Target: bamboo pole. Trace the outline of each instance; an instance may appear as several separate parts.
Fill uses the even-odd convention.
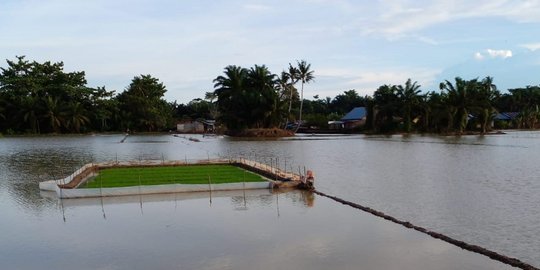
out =
[[[210,200],[210,206],[212,203],[212,193],[211,182],[211,178],[209,174],[208,176],[209,192],[210,198],[209,196]]]
[[[246,171],[244,169],[243,176],[243,195],[244,203],[244,207],[246,207],[246,198],[245,189],[246,191],[245,186],[245,175]]]

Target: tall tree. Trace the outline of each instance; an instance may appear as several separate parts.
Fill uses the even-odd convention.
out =
[[[127,128],[144,131],[156,131],[165,128],[172,116],[172,112],[168,103],[162,98],[167,91],[165,86],[158,79],[148,75],[141,75],[133,78],[127,89],[118,96],[119,104],[124,116],[123,121],[127,121],[134,126]]]
[[[334,99],[331,101],[330,106],[331,111],[342,115],[348,112],[355,107],[366,106],[366,98],[361,96],[353,89],[345,91],[341,94],[336,95]]]
[[[251,112],[250,118],[249,120],[250,126],[254,126],[260,128],[274,127],[279,120],[279,112],[277,107],[278,103],[278,95],[275,86],[275,75],[270,72],[267,67],[263,65],[261,66],[256,65],[249,70],[247,75],[248,85],[248,93],[247,97],[250,99],[249,106],[253,106]]]
[[[399,112],[399,98],[397,92],[397,87],[394,85],[382,85],[374,92],[373,99],[373,127],[376,131],[389,132],[396,130],[394,118]]]
[[[21,97],[21,100],[19,104],[19,111],[25,124],[29,125],[31,129],[32,133],[37,133],[37,134],[41,133],[40,127],[40,123],[39,118],[41,112],[42,114],[41,104],[39,104],[39,99],[35,96],[27,96],[25,97]]]
[[[455,77],[455,84],[453,84],[448,80],[440,83],[440,89],[448,92],[448,105],[454,108],[456,113],[455,117],[456,123],[458,130],[458,134],[462,134],[467,125],[468,120],[469,116],[469,111],[471,107],[471,94],[475,92],[478,84],[476,79],[468,81],[464,80],[459,77]]]
[[[47,96],[44,101],[44,106],[45,112],[44,117],[49,126],[50,131],[56,133],[60,132],[61,128],[66,126],[64,109],[59,101],[59,98],[55,97]]]
[[[86,86],[85,72],[81,71],[77,72],[65,72],[63,62],[54,62],[47,61],[42,63],[27,60],[24,56],[17,56],[15,60],[7,60],[7,67],[0,68],[0,93],[6,104],[5,116],[6,120],[0,127],[8,127],[15,132],[30,132],[34,133],[47,132],[73,132],[65,120],[71,117],[70,112],[76,112],[66,109],[73,103],[80,104],[83,119],[92,118],[96,111],[96,106],[104,99],[110,99],[113,93],[101,88],[95,89]],[[92,129],[92,123],[84,120],[79,128]]]
[[[248,70],[239,66],[230,65],[230,66],[225,67],[224,74],[217,77],[214,81],[215,94],[217,97],[217,103],[220,114],[220,119],[230,130],[240,130],[248,127],[243,114],[244,96],[247,80],[247,74]]]
[[[0,95],[0,119],[5,119],[4,110],[5,112],[5,103],[3,95]],[[0,131],[2,127],[1,126],[0,124]]]
[[[297,62],[298,68],[298,78],[301,82],[301,87],[300,104],[299,119],[299,123],[296,129],[296,131],[299,129],[302,122],[302,113],[303,101],[304,84],[309,83],[314,80],[314,71],[311,70],[311,64],[309,64],[304,60],[302,60]]]
[[[90,121],[89,116],[88,118],[87,113],[81,103],[73,102],[69,104],[68,103],[67,111],[66,124],[66,128],[67,128],[72,132],[79,133],[82,127],[89,123]]]
[[[225,124],[231,133],[237,132],[247,128],[264,128],[277,127],[285,115],[283,103],[280,103],[276,80],[276,75],[271,73],[266,66],[255,65],[254,67],[247,69],[237,66],[228,66],[225,68],[224,75],[218,76],[214,81],[215,92],[221,122]]]
[[[500,95],[499,90],[498,92],[497,87],[493,82],[493,78],[488,76],[478,83],[474,93],[473,100],[473,108],[476,112],[476,115],[479,121],[481,129],[481,133],[484,134],[489,130],[491,121],[492,121],[495,114],[496,110],[494,106],[496,100]]]
[[[289,62],[289,66],[287,76],[288,77],[290,81],[289,86],[289,101],[288,114],[287,119],[290,117],[291,113],[293,98],[293,94],[295,89],[294,85],[298,82],[300,74],[300,71],[295,67],[291,64]]]
[[[410,78],[406,82],[404,86],[402,85],[397,86],[397,93],[399,100],[400,98],[402,108],[405,125],[405,131],[410,133],[412,124],[412,117],[411,115],[413,110],[418,107],[420,102],[420,98],[419,93],[421,92],[419,89],[420,87],[415,80],[413,84]]]
[[[217,119],[218,115],[217,105],[215,104],[214,100],[218,99],[214,92],[206,92],[205,95],[205,101],[206,99],[209,103],[209,115],[211,119]]]

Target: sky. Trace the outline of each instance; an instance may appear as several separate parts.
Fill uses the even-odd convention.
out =
[[[237,65],[248,68],[256,65],[265,65],[277,75],[299,60],[307,60],[314,72],[315,80],[305,86],[304,96],[310,100],[316,95],[323,97],[333,97],[353,88],[361,95],[370,95],[380,86],[386,84],[403,84],[409,78],[421,85],[423,91],[439,91],[439,83],[459,76],[465,79],[492,77],[500,90],[540,84],[540,0],[507,1],[499,0],[452,1],[396,0],[287,0],[259,1],[219,0],[91,0],[0,0],[0,67],[7,67],[5,59],[13,60],[16,56],[25,55],[28,60],[64,62],[66,72],[85,71],[89,87],[105,86],[107,90],[123,91],[135,76],[149,74],[159,79],[167,87],[166,100],[184,103],[196,98],[204,98],[205,93],[214,90],[212,80],[221,74],[227,65]]]

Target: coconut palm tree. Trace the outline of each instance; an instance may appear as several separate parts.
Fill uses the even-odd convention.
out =
[[[295,90],[294,85],[298,82],[299,78],[299,69],[293,66],[289,62],[289,67],[288,72],[287,74],[290,81],[289,88],[290,88],[288,113],[288,117],[287,118],[290,116],[292,107],[293,95],[293,91]]]
[[[44,103],[45,113],[44,117],[48,122],[50,127],[53,132],[58,133],[61,127],[65,125],[64,113],[63,113],[59,99],[55,97],[55,98],[49,96],[44,99]]]
[[[279,90],[279,103],[280,103],[279,107],[286,106],[283,109],[284,116],[283,119],[285,122],[285,128],[292,114],[290,112],[292,101],[298,99],[298,93],[294,87],[292,80],[288,72],[283,71],[280,76],[277,77],[276,82],[276,86]],[[287,110],[287,102],[289,110]],[[292,94],[292,99],[291,97]]]
[[[287,99],[286,96],[289,95],[289,83],[290,77],[288,73],[284,71],[282,71],[280,75],[276,79],[276,83],[279,90],[279,97],[281,100],[285,100]]]
[[[68,106],[66,126],[69,129],[78,133],[80,132],[80,128],[90,122],[90,119],[86,116],[87,112],[86,112],[81,104],[76,102],[71,102]]]
[[[419,93],[421,92],[419,89],[421,85],[417,85],[417,82],[412,83],[410,78],[406,81],[405,86],[401,85],[397,86],[397,94],[402,106],[405,123],[405,131],[410,133],[412,120],[411,118],[412,110],[419,105],[420,101]]]
[[[298,77],[297,77],[301,82],[301,89],[300,102],[299,123],[296,129],[297,132],[299,130],[302,120],[302,115],[303,103],[304,99],[303,98],[304,84],[309,83],[314,80],[314,71],[310,70],[312,64],[308,64],[305,60],[302,60],[297,62],[298,68]]]

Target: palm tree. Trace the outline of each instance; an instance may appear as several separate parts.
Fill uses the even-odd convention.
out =
[[[266,128],[274,125],[276,120],[278,95],[274,87],[276,83],[275,79],[275,75],[270,72],[267,67],[263,65],[261,66],[256,65],[248,71],[247,78],[247,82],[249,90],[247,97],[249,98],[248,107],[252,107],[249,119],[249,122],[254,123],[259,128]]]
[[[61,104],[59,103],[59,99],[55,97],[55,98],[48,96],[44,101],[45,114],[44,117],[49,123],[50,127],[53,132],[57,133],[59,132],[61,127],[65,126],[65,122],[63,113],[61,109]]]
[[[40,134],[40,127],[39,123],[40,107],[38,102],[38,98],[34,96],[28,96],[20,99],[20,113],[22,114],[22,118],[25,123],[28,123],[33,133]]]
[[[297,67],[292,66],[289,62],[288,77],[290,80],[289,89],[290,87],[289,104],[288,111],[288,115],[287,119],[289,117],[291,113],[293,97],[294,85],[298,82],[299,78],[299,74],[300,72]]]
[[[487,132],[489,127],[489,123],[492,121],[496,111],[495,107],[493,105],[495,101],[498,97],[500,93],[498,91],[496,86],[493,82],[493,78],[488,76],[481,81],[476,89],[475,98],[475,105],[479,111],[478,116],[479,114],[481,129],[481,133],[483,134]]]
[[[305,60],[302,60],[297,62],[298,68],[298,78],[301,82],[302,83],[300,100],[300,102],[299,123],[296,129],[297,132],[301,124],[302,120],[303,98],[304,85],[305,83],[309,83],[314,80],[314,71],[310,70],[312,64],[308,64]]]
[[[216,96],[215,92],[206,92],[205,95],[205,99],[208,100],[209,104],[209,113],[211,118],[212,116],[212,119],[216,119],[218,117],[218,113],[216,105],[214,101],[216,98],[217,100],[217,94]]]
[[[298,98],[298,94],[292,83],[292,80],[290,74],[284,71],[277,77],[276,81],[276,85],[280,91],[279,92],[279,99],[280,107],[284,106],[288,103],[289,110],[287,112],[285,107],[283,112],[287,114],[283,118],[285,121],[285,129],[289,122],[289,118],[291,115],[290,111],[291,109],[292,100]]]
[[[0,96],[0,119],[4,119],[6,118],[4,114],[5,108],[4,102],[1,95]]]
[[[388,132],[393,131],[395,127],[394,122],[394,117],[399,110],[399,98],[397,94],[397,87],[394,85],[382,85],[374,92],[373,97],[372,111],[373,115],[372,119],[373,123],[373,128],[378,131]]]
[[[405,86],[401,85],[397,86],[397,94],[402,104],[402,107],[404,111],[405,127],[405,132],[411,132],[411,122],[412,122],[411,118],[412,110],[419,105],[419,101],[420,85],[417,85],[417,82],[412,83],[410,78],[406,81]]]
[[[221,121],[230,129],[237,130],[247,127],[247,123],[244,120],[244,115],[239,114],[244,111],[244,105],[243,94],[245,91],[247,80],[247,69],[238,66],[230,65],[225,68],[224,75],[220,75],[213,81],[215,90],[214,92],[217,97],[217,103],[220,114]]]
[[[476,79],[469,81],[464,80],[459,77],[455,77],[455,85],[450,82],[451,81],[446,80],[440,83],[440,89],[444,91],[445,89],[448,93],[448,105],[454,109],[456,116],[455,118],[457,122],[458,132],[460,134],[462,134],[467,125],[469,113],[470,103],[471,94],[474,93],[475,89],[478,85],[477,81]]]
[[[285,100],[287,95],[290,93],[288,93],[289,87],[289,83],[290,77],[288,73],[284,71],[282,71],[280,75],[280,76],[277,77],[276,81],[277,87],[278,87],[280,91],[279,96],[281,100]]]
[[[89,123],[90,121],[88,117],[86,116],[86,112],[81,104],[76,102],[73,102],[68,105],[68,108],[66,126],[70,129],[71,129],[77,133],[81,132],[80,131],[81,126],[83,126]]]
[[[420,101],[419,106],[421,110],[420,111],[420,116],[422,120],[422,125],[421,130],[422,132],[426,132],[428,131],[430,127],[430,123],[432,122],[432,108],[430,103],[429,102],[431,98],[431,95],[435,93],[432,92],[428,92],[427,94],[421,95],[419,97]]]

